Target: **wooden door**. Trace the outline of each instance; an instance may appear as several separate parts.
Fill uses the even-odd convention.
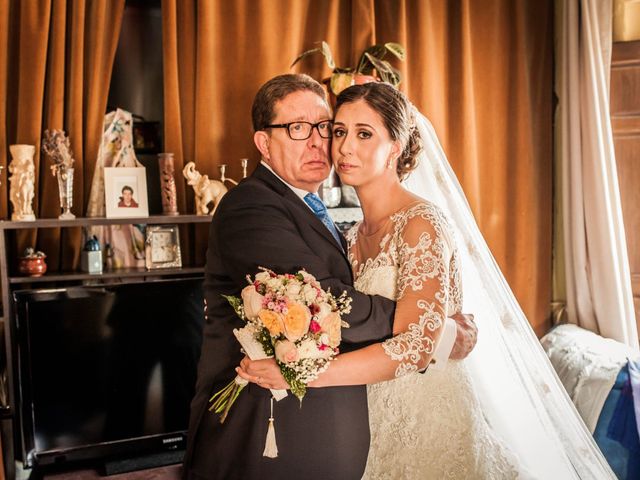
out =
[[[617,42],[613,44],[612,56],[610,104],[613,134],[621,196],[622,207],[627,241],[636,318],[640,333],[640,40],[632,42]]]

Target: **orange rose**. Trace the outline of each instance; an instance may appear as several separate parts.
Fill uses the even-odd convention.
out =
[[[322,331],[328,335],[328,345],[334,348],[339,346],[341,339],[341,320],[339,314],[336,312],[332,312],[320,320],[319,321]]]
[[[276,336],[284,332],[284,327],[282,315],[276,312],[271,311],[266,309],[262,309],[258,312],[258,316],[262,323],[269,331],[272,336]]]
[[[294,342],[300,339],[308,330],[311,318],[311,314],[308,308],[304,305],[297,303],[292,303],[287,306],[288,310],[284,318],[284,322],[285,334],[288,340]]]

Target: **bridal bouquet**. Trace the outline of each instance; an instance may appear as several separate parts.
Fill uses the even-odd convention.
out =
[[[340,317],[350,312],[352,299],[344,292],[338,297],[322,289],[318,281],[308,272],[300,271],[295,274],[278,274],[263,268],[253,279],[247,275],[249,285],[242,290],[241,297],[225,296],[239,317],[247,322],[246,326],[233,330],[245,353],[253,360],[274,357],[293,394],[302,401],[306,391],[306,385],[327,368],[330,362],[339,352],[338,348],[341,340],[341,328],[348,326]],[[224,422],[231,406],[247,383],[239,376],[210,399],[211,405],[209,410],[221,414],[220,422]],[[271,390],[277,401],[286,396],[286,391]]]

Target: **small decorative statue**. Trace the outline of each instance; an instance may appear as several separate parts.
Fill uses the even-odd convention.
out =
[[[50,167],[53,175],[57,178],[59,190],[59,199],[62,212],[58,219],[74,219],[75,215],[70,210],[73,205],[73,181],[74,173],[72,152],[69,139],[63,130],[45,130],[42,142],[42,151],[51,159],[53,163]]]
[[[213,215],[218,204],[222,197],[228,190],[223,183],[217,180],[210,180],[207,175],[201,175],[195,168],[195,162],[190,162],[185,165],[182,173],[188,184],[193,187],[195,193],[196,215]]]
[[[10,180],[10,200],[13,206],[12,221],[31,221],[35,220],[35,215],[33,210],[32,203],[34,196],[34,189],[35,173],[33,159],[35,151],[35,145],[10,145],[12,160],[8,168],[11,174]]]
[[[174,176],[174,160],[173,153],[159,153],[159,158],[160,180],[161,186],[161,194],[163,213],[165,215],[178,215],[176,187]]]

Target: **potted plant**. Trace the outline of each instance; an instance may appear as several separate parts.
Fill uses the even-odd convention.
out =
[[[373,45],[364,50],[360,57],[356,67],[336,67],[330,46],[323,40],[320,47],[308,50],[299,55],[290,66],[292,67],[306,57],[319,53],[323,55],[327,64],[333,71],[331,77],[326,82],[331,94],[337,95],[345,88],[352,85],[381,80],[396,86],[402,81],[400,71],[392,66],[385,58],[388,52],[404,62],[405,56],[405,49],[401,44],[391,42]]]

